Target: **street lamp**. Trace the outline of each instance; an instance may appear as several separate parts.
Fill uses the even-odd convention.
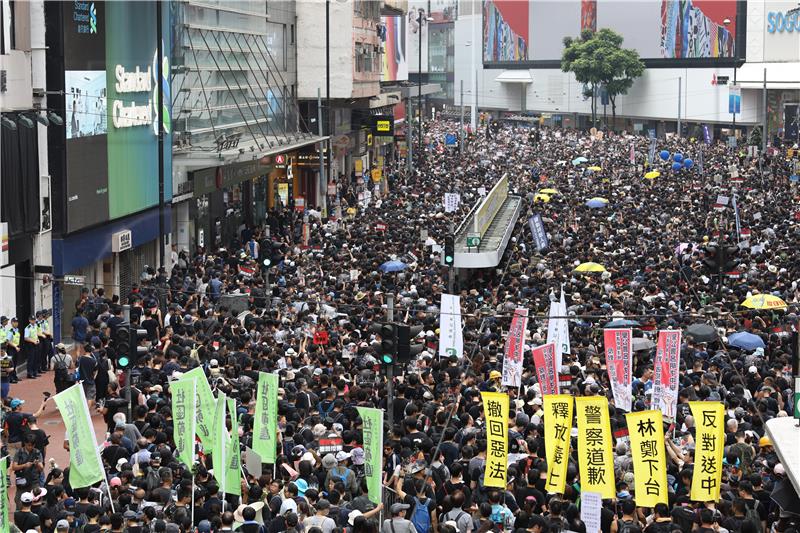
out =
[[[418,12],[418,16],[417,20],[418,24],[419,39],[418,54],[418,112],[419,116],[418,135],[418,149],[422,151],[422,122],[423,118],[422,95],[422,40],[423,22],[427,21],[428,22],[433,21],[433,17],[426,17],[424,9],[420,8]]]
[[[733,57],[734,61],[733,84],[736,87],[737,79],[737,67],[736,60],[738,56],[738,47],[736,42],[736,38],[734,36],[734,55]],[[732,134],[735,139],[736,137],[736,109],[734,104],[732,116]],[[723,24],[727,29],[731,24],[731,19],[727,17],[723,19]]]

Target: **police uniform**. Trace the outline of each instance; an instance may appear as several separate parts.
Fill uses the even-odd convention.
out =
[[[12,326],[7,329],[6,344],[6,349],[7,353],[11,358],[11,364],[12,368],[11,373],[11,382],[17,382],[18,380],[16,373],[16,368],[20,361],[20,347],[21,337],[19,327],[14,327],[13,323],[18,321],[16,319],[12,319]]]
[[[43,312],[39,311],[37,314],[36,326],[39,343],[37,347],[36,364],[37,374],[46,371],[47,361],[45,350],[46,348],[46,338],[44,332],[44,327]]]
[[[6,347],[8,339],[9,329],[7,316],[0,318],[0,398],[5,399],[8,397],[10,386],[12,363],[11,357],[8,354]]]
[[[49,314],[48,311],[42,311],[42,319],[41,323],[43,344],[42,369],[45,370],[49,370],[51,366],[51,361],[54,354],[53,351],[53,339],[48,318]]]
[[[38,365],[39,337],[39,330],[35,321],[35,317],[32,316],[29,321],[29,325],[25,327],[24,334],[23,352],[27,362],[27,373],[29,378],[33,378],[38,377]]]

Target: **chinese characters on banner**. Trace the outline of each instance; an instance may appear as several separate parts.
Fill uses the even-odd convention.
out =
[[[555,357],[556,348],[555,344],[549,343],[532,350],[532,356],[540,389],[541,395],[550,395],[558,393],[558,376],[556,372]]]
[[[505,488],[507,484],[508,438],[507,423],[509,411],[509,396],[505,393],[481,392],[484,409],[484,415],[486,419],[487,447],[487,452],[484,477],[484,486],[489,487]]]
[[[676,413],[678,394],[678,387],[681,335],[681,331],[659,331],[654,366],[652,403],[651,404],[652,409],[659,410],[667,417],[674,418]]]
[[[196,405],[197,401],[196,388],[197,379],[182,379],[173,382],[170,386],[170,391],[172,398],[173,430],[173,435],[178,459],[191,468],[194,463],[194,450],[196,427]]]
[[[584,523],[586,533],[599,533],[601,529],[602,498],[600,494],[591,492],[581,491],[581,519]]]
[[[70,485],[74,488],[88,487],[101,480],[105,479],[105,474],[95,438],[95,434],[82,385],[76,384],[56,395],[54,399],[62,417],[65,427],[65,434],[70,446],[70,477],[69,475]]]
[[[212,453],[214,464],[226,465],[226,461],[225,457],[228,444],[228,440],[226,424],[226,409],[227,399],[225,393],[219,392],[216,400],[212,426],[214,435]],[[225,480],[227,469],[223,467],[213,469],[213,474],[223,492],[226,486]]]
[[[632,405],[631,385],[632,379],[632,329],[604,329],[604,344],[607,370],[616,407],[630,412]]]
[[[457,210],[460,204],[460,193],[444,193],[444,208],[446,213],[453,212]]]
[[[383,409],[357,407],[358,412],[363,421],[364,466],[369,498],[372,502],[377,504],[382,501],[382,483],[381,479],[382,473],[383,445]]]
[[[692,415],[695,421],[696,431],[694,466],[690,498],[695,501],[704,502],[719,501],[724,440],[724,408],[722,403],[716,402],[697,401],[689,403]]]
[[[256,400],[256,407],[253,430],[253,451],[259,455],[263,463],[274,464],[276,457],[277,435],[278,391],[278,375],[269,373],[259,372],[258,389]]]
[[[514,313],[505,346],[505,350],[503,368],[502,385],[516,387],[520,387],[523,364],[523,355],[526,331],[527,330],[528,312],[527,308],[517,308]]]
[[[439,344],[439,357],[449,357],[454,354],[460,359],[463,354],[463,338],[460,301],[460,295],[442,294],[441,297],[439,324],[440,335]]]
[[[198,403],[196,413],[196,435],[200,438],[203,448],[207,453],[214,448],[214,432],[213,434],[215,408],[216,402],[202,367],[199,366],[182,375],[181,380],[192,379],[196,379],[196,394],[198,399]]]
[[[578,440],[578,454],[582,491],[596,492],[601,494],[603,499],[610,499],[616,496],[609,412],[608,400],[603,396],[575,397],[577,416]]]
[[[570,450],[570,443],[573,414],[573,397],[569,395],[551,395],[545,394],[543,398],[545,443],[548,469],[545,488],[548,493],[564,493]]]
[[[225,463],[227,471],[225,474],[225,489],[222,491],[227,494],[234,494],[241,497],[241,458],[238,429],[238,417],[236,409],[236,403],[234,399],[228,399],[231,422],[231,429],[230,436],[227,441],[227,448],[225,454]]]
[[[6,472],[8,472],[8,457],[0,459],[0,480],[0,533],[9,533],[9,498]]]
[[[657,410],[652,410],[626,414],[626,418],[629,432],[635,479],[636,504],[644,507],[653,507],[658,503],[668,504],[668,492],[662,412]]]

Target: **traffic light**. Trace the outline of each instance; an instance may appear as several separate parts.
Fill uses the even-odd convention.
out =
[[[140,346],[141,341],[147,338],[148,332],[144,329],[132,328],[130,330],[130,339],[131,339],[129,352],[130,364],[136,364],[141,356],[146,355],[148,351],[147,347]]]
[[[111,343],[115,351],[116,357],[116,365],[118,369],[126,369],[130,364],[130,323],[126,320],[117,325],[116,329],[112,335]]]
[[[445,237],[444,248],[444,264],[449,267],[451,267],[454,265],[455,243],[454,236],[450,235]]]
[[[389,366],[395,363],[398,351],[397,334],[397,325],[392,323],[381,323],[371,325],[370,331],[379,335],[381,339],[380,356],[380,361],[383,366]]]
[[[739,252],[738,246],[732,245],[728,245],[723,248],[722,261],[722,272],[731,272],[735,270],[739,262],[737,256]]]
[[[708,245],[703,248],[704,254],[703,263],[710,273],[715,274],[719,273],[720,261],[720,251],[718,246],[714,245]]]
[[[413,339],[422,331],[423,326],[419,325],[415,326],[411,326],[400,323],[397,327],[397,361],[400,363],[407,363],[412,361],[424,348],[424,343],[412,344]]]

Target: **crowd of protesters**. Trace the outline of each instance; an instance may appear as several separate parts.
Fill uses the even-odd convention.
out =
[[[455,124],[442,121],[426,124],[425,151],[410,174],[400,161],[388,174],[388,187],[365,200],[360,179],[343,180],[338,209],[308,211],[305,218],[288,209],[276,209],[259,227],[242,227],[238,240],[221,249],[176,253],[170,268],[147,269],[132,293],[119,296],[88,289],[75,305],[74,348],[57,344],[48,373],[57,393],[79,380],[92,410],[107,422],[107,437],[99,436],[108,480],[95,487],[72,489],[67,466],[46,461],[47,436],[11,389],[5,408],[4,434],[15,492],[12,530],[67,533],[217,533],[483,533],[491,531],[591,533],[580,520],[581,484],[574,431],[565,493],[547,495],[542,401],[529,349],[545,342],[548,307],[563,292],[567,298],[571,352],[563,357],[572,395],[606,395],[611,405],[612,434],[625,426],[624,412],[613,406],[602,345],[602,325],[618,317],[634,321],[634,336],[653,339],[658,329],[712,325],[711,338],[682,337],[678,413],[667,435],[669,505],[637,507],[630,451],[624,439],[613,440],[617,499],[603,502],[602,533],[674,532],[795,533],[799,509],[780,509],[769,494],[787,476],[765,431],[765,420],[791,413],[791,339],[800,298],[800,261],[793,243],[800,233],[796,215],[798,191],[784,150],[763,154],[697,138],[664,139],[541,128],[534,132],[505,125],[471,134],[462,153],[442,142]],[[279,374],[279,448],[276,463],[242,476],[242,497],[223,495],[213,476],[214,463],[203,452],[193,469],[176,460],[169,383],[200,364],[213,388],[236,400],[242,450],[252,445],[255,389],[259,371]],[[447,233],[504,174],[525,205],[500,266],[466,273],[454,282],[462,298],[464,357],[438,355],[439,301],[448,286],[450,271],[441,265],[440,248]],[[512,457],[506,490],[484,488],[483,473],[487,449],[480,392],[499,391],[505,335],[516,307],[530,310],[521,388],[510,388],[509,446]],[[719,502],[690,501],[695,429],[687,401],[700,399],[725,402],[725,463]],[[394,396],[388,404],[386,374],[380,363],[380,342],[369,326],[386,320],[388,294],[393,296],[395,320],[424,327],[418,341],[426,347],[410,365],[395,370]],[[383,452],[384,504],[376,505],[367,497],[359,406],[391,408],[394,424],[386,429]],[[130,304],[130,322],[147,331],[148,353],[134,362],[130,388],[115,366],[114,331],[123,321],[124,303]],[[633,411],[650,408],[654,347],[634,353]],[[738,245],[736,276],[718,279],[705,268],[703,246],[716,243]],[[780,296],[788,308],[767,312],[742,308],[742,300],[759,292]],[[550,247],[537,253],[526,223],[533,211],[542,214]],[[747,351],[727,345],[728,335],[747,330],[760,338],[764,346]],[[657,155],[663,150],[693,158],[694,168],[675,171]],[[456,212],[444,213],[443,195],[458,192],[462,203]],[[716,210],[719,195],[730,197],[737,190],[738,227],[731,205]],[[581,274],[574,267],[589,260],[605,266],[605,273]],[[392,259],[408,265],[403,271],[384,273],[379,266]],[[586,201],[597,196],[609,200],[604,208],[588,208]],[[643,179],[645,171],[662,170],[657,179]],[[535,196],[543,188],[558,189],[546,198]],[[232,311],[243,298],[246,310]]]

